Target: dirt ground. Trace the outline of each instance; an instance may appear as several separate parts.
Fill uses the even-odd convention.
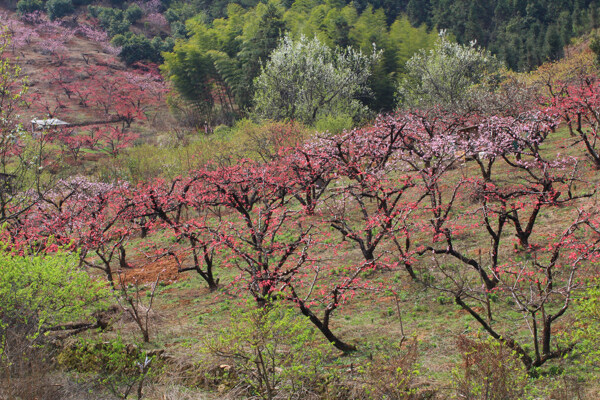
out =
[[[122,280],[127,284],[133,283],[144,284],[150,284],[158,281],[168,285],[189,277],[189,274],[179,273],[177,264],[173,257],[165,257],[158,260],[149,260],[142,255],[133,257],[128,263],[131,265],[131,268],[122,271]]]

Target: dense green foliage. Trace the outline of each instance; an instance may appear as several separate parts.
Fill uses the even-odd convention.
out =
[[[75,9],[71,0],[48,0],[46,3],[46,9],[48,16],[52,21],[56,19],[72,13]]]
[[[44,9],[44,5],[42,1],[40,0],[19,0],[17,4],[17,12],[22,15],[35,12],[36,11],[40,11]]]
[[[495,53],[512,69],[527,70],[535,67],[548,59],[557,59],[562,53],[562,46],[568,43],[572,37],[579,35],[597,26],[598,3],[593,0],[561,1],[552,0],[516,1],[500,0],[470,1],[426,0],[421,2],[424,9],[430,8],[427,22],[441,29],[449,29],[457,38],[459,42],[464,43],[475,40]]]
[[[261,5],[247,12],[237,5],[229,6],[229,18],[217,20],[210,24],[204,23],[202,17],[196,17],[187,24],[192,35],[189,40],[177,43],[173,53],[165,55],[166,64],[165,69],[172,78],[176,87],[184,97],[202,106],[211,108],[215,100],[231,113],[235,107],[246,108],[250,105],[254,91],[252,82],[260,71],[260,66],[277,45],[280,37],[285,31],[281,10],[273,4]],[[217,90],[218,99],[213,98],[211,91]]]
[[[112,40],[112,44],[121,48],[120,56],[127,65],[130,65],[139,61],[147,61],[157,63],[162,62],[161,52],[172,50],[174,44],[171,38],[163,40],[159,37],[155,37],[151,40],[146,37],[147,36],[134,34],[130,32],[126,32],[125,34],[119,34],[114,36]]]
[[[125,18],[132,23],[136,22],[143,16],[143,12],[141,8],[136,4],[131,4],[125,11]]]
[[[572,37],[580,35],[598,26],[598,2],[594,0],[560,1],[551,0],[519,1],[496,0],[476,1],[426,1],[422,1],[424,9],[430,3],[430,11],[427,17],[430,24],[435,24],[440,28],[448,28],[460,42],[467,42],[474,39],[494,52],[511,68],[523,70],[533,68],[548,59],[554,60],[562,54],[562,46],[568,43]]]
[[[101,26],[107,31],[110,36],[114,36],[118,34],[123,34],[128,32],[131,21],[126,18],[126,15],[132,16],[131,14],[115,8],[96,6],[89,6],[89,14],[93,17],[98,19]]]
[[[568,43],[570,39],[597,27],[600,4],[597,0],[429,0],[356,0],[345,2],[354,4],[359,11],[370,6],[383,9],[389,22],[395,20],[399,15],[407,14],[414,27],[425,23],[429,28],[446,29],[455,36],[459,43],[465,44],[474,40],[494,53],[512,69],[526,70],[534,68],[548,59],[555,59],[561,55],[563,45]]]
[[[206,111],[207,119],[214,119],[215,106],[219,105],[222,116],[245,110],[250,106],[254,92],[253,81],[260,72],[260,66],[277,46],[280,39],[287,33],[294,39],[298,39],[303,35],[309,38],[316,36],[320,42],[332,47],[361,49],[364,53],[370,53],[375,43],[377,50],[383,50],[383,55],[373,69],[369,84],[374,95],[362,99],[363,103],[377,110],[391,110],[394,106],[394,93],[398,76],[403,73],[405,62],[419,49],[432,47],[438,34],[434,31],[428,32],[425,27],[413,28],[407,18],[403,17],[388,25],[384,11],[368,8],[360,14],[352,5],[345,6],[341,3],[329,2],[325,4],[297,1],[287,8],[273,1],[248,10],[233,4],[229,6],[227,17],[208,22],[203,16],[198,16],[187,22],[190,39],[177,41],[173,52],[165,55],[165,71],[181,94]],[[227,122],[227,118],[221,118],[218,122]]]
[[[75,373],[81,381],[92,381],[96,386],[108,389],[116,398],[125,399],[135,392],[138,399],[142,398],[142,392],[144,383],[149,381],[160,372],[156,358],[141,350],[135,345],[124,343],[121,337],[106,341],[101,338],[88,340],[83,339],[61,353],[58,357],[58,362]]]
[[[28,256],[15,256],[3,250],[0,255],[0,310],[0,362],[9,354],[15,355],[12,348],[16,345],[22,346],[28,343],[36,343],[42,338],[41,334],[52,330],[60,326],[90,316],[89,307],[102,305],[102,299],[108,297],[108,292],[102,282],[92,280],[86,272],[78,268],[79,258],[75,255],[59,254],[50,257]]]
[[[583,357],[584,362],[592,366],[597,370],[600,368],[600,287],[596,286],[588,289],[583,297],[577,301],[576,305],[579,312],[579,318],[576,324],[576,330],[574,334],[575,339],[579,341],[579,345],[578,350]]]
[[[596,36],[591,40],[590,47],[592,51],[596,56],[596,61],[600,66],[600,37]]]
[[[233,364],[234,370],[248,395],[260,399],[295,398],[306,398],[311,390],[319,385],[320,374],[323,374],[324,361],[332,352],[331,346],[324,344],[317,344],[316,332],[311,328],[308,320],[299,316],[294,309],[285,307],[278,303],[274,303],[264,308],[255,308],[234,314],[231,325],[219,331],[215,337],[205,340],[205,352],[221,361]]]
[[[255,0],[178,0],[161,2],[159,9],[170,25],[159,36],[185,37],[185,30],[182,24],[193,17],[203,21],[208,27],[223,26],[223,21],[244,14],[246,18],[243,31],[232,37],[241,42],[264,28],[265,40],[270,40],[269,35],[277,34],[277,29],[291,30],[295,39],[304,34],[309,37],[315,34],[324,42],[344,47],[348,45],[360,46],[363,50],[373,42],[386,51],[379,73],[375,72],[371,86],[377,94],[372,105],[375,109],[390,109],[393,91],[389,85],[393,76],[401,72],[402,60],[406,60],[406,52],[432,43],[423,34],[427,31],[446,30],[454,36],[459,43],[466,44],[474,40],[497,55],[510,69],[529,70],[548,60],[554,60],[562,55],[563,47],[573,38],[598,27],[599,4],[597,0],[546,0],[288,0],[273,2],[268,7],[273,18],[273,7],[278,10],[280,21],[274,25],[256,18],[264,13],[266,2]],[[129,31],[129,26],[144,17],[139,6],[123,0],[114,0],[109,3],[116,8],[103,14],[90,9],[91,14],[98,17],[111,36]],[[48,12],[52,19],[61,17],[73,11],[73,6],[88,4],[91,0],[51,0],[46,3]],[[35,0],[19,0],[17,10],[22,14],[41,9],[43,2]],[[422,27],[426,27],[417,35],[410,35],[418,41],[405,41],[408,27]],[[251,98],[242,93],[235,93],[243,98],[239,106],[244,109],[249,103]],[[255,78],[259,69],[250,64],[246,78]],[[250,60],[239,60],[243,65],[265,55],[242,53],[251,56]],[[225,51],[231,58],[233,49],[211,48],[212,50]],[[267,52],[275,47],[267,42],[262,51]],[[395,31],[401,27],[403,35],[397,36]],[[152,39],[157,33],[144,32]],[[401,20],[399,28],[392,26]],[[192,28],[190,34],[198,34]]]
[[[481,45],[488,48],[511,68],[523,70],[533,68],[548,59],[555,59],[561,55],[563,45],[569,42],[571,38],[582,34],[598,26],[599,4],[597,0],[577,0],[573,1],[559,0],[364,0],[342,0],[338,1],[304,0],[294,2],[289,0],[283,2],[286,6],[305,11],[312,9],[316,14],[335,4],[340,7],[349,4],[360,14],[370,9],[379,10],[385,21],[389,24],[406,14],[414,27],[426,24],[429,28],[446,29],[456,37],[459,43],[468,43],[474,39]],[[221,18],[227,15],[226,4],[231,1],[204,1],[198,0],[189,3],[195,5],[197,10],[205,12],[210,19]],[[342,35],[345,27],[342,15],[333,15]],[[256,1],[249,0],[236,2],[246,7],[252,6]],[[315,18],[304,18],[298,21],[302,24],[314,22]]]
[[[89,12],[111,36],[124,35],[115,41],[124,49],[120,56],[129,64],[139,61],[163,62],[163,52],[173,51],[173,44],[166,37],[181,39],[172,54],[167,56],[165,69],[184,98],[192,101],[204,115],[204,119],[221,123],[230,123],[235,116],[244,115],[251,109],[254,93],[253,82],[281,37],[288,33],[294,40],[304,35],[310,38],[315,36],[330,47],[352,47],[367,52],[374,42],[384,55],[372,71],[369,86],[373,94],[360,100],[375,111],[389,111],[395,108],[394,92],[398,82],[404,79],[406,61],[418,50],[432,48],[438,30],[446,30],[459,44],[468,44],[473,41],[492,52],[509,68],[515,70],[529,70],[548,60],[555,60],[561,56],[565,45],[573,38],[598,27],[598,0],[557,1],[543,0],[397,0],[293,0],[260,2],[256,0],[176,0],[153,4],[151,10],[128,1],[111,1],[113,7],[89,6]],[[58,18],[73,11],[73,4],[80,5],[88,1],[50,0],[46,5],[50,18]],[[18,11],[22,14],[39,9],[43,3],[36,0],[19,0]],[[200,87],[209,93],[197,93]],[[165,22],[156,25],[159,17]]]
[[[596,26],[597,4],[593,1],[562,2],[538,1],[533,2],[497,0],[476,1],[466,0],[354,1],[298,0],[294,1],[261,3],[254,8],[248,3],[230,4],[224,12],[224,2],[179,2],[171,4],[165,14],[179,38],[186,36],[181,25],[175,25],[199,10],[205,10],[187,24],[189,39],[183,39],[177,44],[173,53],[167,56],[165,70],[183,96],[201,106],[209,120],[213,119],[216,105],[222,115],[233,115],[249,108],[254,90],[252,82],[258,74],[260,64],[265,62],[281,37],[287,33],[296,40],[302,35],[309,37],[315,36],[330,47],[352,47],[367,52],[374,42],[384,55],[373,70],[369,83],[373,96],[362,98],[364,104],[375,110],[384,111],[394,109],[394,91],[398,83],[406,77],[406,61],[420,49],[431,50],[438,29],[444,29],[460,43],[467,45],[473,41],[488,49],[511,69],[528,70],[547,60],[557,59],[570,39],[587,31]],[[227,122],[228,118],[221,117],[218,123]]]

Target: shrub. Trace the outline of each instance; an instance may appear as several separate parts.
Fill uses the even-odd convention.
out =
[[[576,328],[572,335],[571,340],[577,342],[576,353],[581,354],[585,363],[597,369],[600,369],[600,286],[589,288],[584,294],[576,303],[577,317]]]
[[[231,133],[231,129],[229,126],[221,124],[223,125],[221,125],[216,126],[213,130],[213,134],[217,136],[225,136]]]
[[[315,122],[315,127],[318,132],[328,132],[331,134],[339,134],[346,130],[351,130],[354,124],[353,118],[349,115],[341,113],[339,114],[330,114],[322,116]]]
[[[59,363],[68,369],[75,372],[80,380],[93,382],[98,386],[108,390],[118,398],[127,399],[135,390],[138,400],[142,398],[143,387],[157,375],[160,369],[157,357],[139,349],[137,345],[124,343],[121,338],[104,341],[100,339],[82,340],[64,350],[58,357]]]
[[[129,30],[130,22],[125,16],[125,12],[118,9],[108,7],[94,6],[88,7],[90,15],[98,19],[102,27],[107,30],[107,33],[112,37],[119,34],[126,34]]]
[[[463,365],[454,371],[455,381],[455,387],[459,398],[470,400],[501,400],[522,398],[528,377],[527,372],[513,350],[489,337],[486,341],[473,340],[460,335],[458,342],[458,346],[463,359]]]
[[[250,396],[264,399],[285,398],[306,398],[320,387],[324,361],[332,349],[328,344],[315,344],[316,335],[305,318],[298,316],[297,311],[279,304],[270,304],[264,308],[254,309],[233,314],[230,326],[217,333],[215,337],[205,341],[205,351],[218,359],[220,365],[225,365],[228,378],[238,382],[236,386]]]
[[[188,34],[187,28],[186,27],[184,23],[177,21],[171,23],[171,31],[172,37],[176,38],[177,39],[183,39],[187,38]]]
[[[71,0],[48,0],[46,3],[46,9],[48,17],[52,20],[57,19],[74,12],[74,8],[73,4]]]
[[[15,382],[35,376],[40,373],[39,369],[48,368],[51,349],[48,345],[53,332],[73,332],[80,328],[94,327],[92,320],[92,310],[105,307],[105,300],[109,294],[103,283],[94,282],[85,272],[78,268],[78,257],[74,255],[58,254],[51,257],[15,256],[7,253],[5,248],[1,250],[0,258],[0,394],[4,383],[9,383],[8,390],[14,390],[19,387]],[[36,359],[36,364],[30,361]]]
[[[97,19],[103,7],[90,5],[89,7],[88,5],[88,14],[92,17]]]
[[[184,22],[202,12],[202,8],[200,6],[201,3],[193,2],[189,3],[185,2],[175,2],[165,11],[164,15],[168,22],[172,23],[178,21]]]
[[[111,37],[120,34],[124,34],[128,32],[129,31],[129,27],[130,25],[128,21],[124,19],[114,19],[112,20],[111,20],[107,28],[107,32]]]
[[[17,10],[18,14],[22,15],[32,13],[36,11],[42,11],[44,8],[43,2],[40,0],[19,0],[17,4]]]
[[[132,4],[126,9],[125,14],[125,18],[132,24],[136,22],[142,17],[143,13],[142,9],[136,4]]]
[[[408,400],[414,400],[422,398],[416,385],[416,379],[420,375],[418,363],[416,363],[418,355],[418,342],[415,339],[408,344],[406,351],[391,350],[386,356],[376,358],[366,366],[365,373],[365,381],[363,385],[363,389],[369,399]]]
[[[161,51],[163,51],[163,46],[167,46],[164,50],[168,50],[169,46],[168,41],[162,41],[160,38],[156,37],[151,41],[143,35],[137,35],[127,32],[123,34],[116,35],[111,42],[115,46],[121,47],[121,51],[119,55],[126,64],[130,65],[136,62],[141,61],[162,62]]]

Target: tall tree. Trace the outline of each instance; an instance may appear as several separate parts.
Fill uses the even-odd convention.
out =
[[[319,116],[342,113],[359,118],[365,107],[356,98],[367,90],[366,83],[371,73],[371,69],[380,57],[380,53],[375,51],[370,56],[349,48],[345,50],[337,49],[332,50],[315,38],[311,40],[303,37],[296,41],[287,36],[279,45],[255,82],[257,90],[255,97],[256,112],[260,117],[278,119],[297,119],[310,124],[315,122]]]
[[[238,54],[241,64],[243,87],[238,89],[238,102],[241,107],[246,107],[251,104],[252,96],[254,92],[253,81],[260,73],[261,66],[265,63],[273,50],[277,47],[279,40],[285,33],[286,29],[281,10],[274,3],[270,2],[265,5],[263,10],[258,10],[258,22],[249,27],[248,31],[252,31],[242,44],[241,50]]]

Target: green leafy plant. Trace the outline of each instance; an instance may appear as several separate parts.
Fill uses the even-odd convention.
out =
[[[261,73],[254,81],[256,92],[254,98],[256,115],[263,118],[279,120],[288,119],[298,120],[311,125],[322,116],[337,114],[344,114],[358,120],[367,114],[368,110],[357,98],[368,95],[367,82],[372,73],[372,68],[382,56],[374,47],[371,54],[364,54],[349,47],[343,50],[339,48],[332,49],[315,38],[311,40],[303,36],[298,40],[293,40],[290,36],[286,36],[272,53],[269,60],[262,68]]]
[[[576,352],[582,356],[585,363],[597,369],[600,369],[600,286],[589,288],[581,298],[576,303],[577,322],[572,337],[577,344]]]
[[[490,87],[497,80],[504,64],[488,51],[479,47],[473,41],[468,45],[462,45],[452,42],[446,33],[442,31],[434,49],[428,51],[422,50],[411,58],[406,65],[407,72],[398,89],[398,96],[401,106],[406,108],[415,107],[430,107],[438,105],[455,111],[474,107],[472,103],[476,97],[476,91],[480,91]]]
[[[17,10],[18,14],[23,15],[35,12],[36,11],[40,11],[44,9],[44,3],[40,0],[19,0],[17,4]]]
[[[4,247],[0,254],[0,393],[3,385],[8,388],[7,395],[17,397],[20,384],[27,377],[35,376],[37,368],[47,369],[51,366],[50,357],[53,349],[49,346],[51,339],[72,335],[84,330],[103,326],[100,319],[92,315],[94,311],[105,307],[109,293],[104,284],[91,279],[86,272],[78,268],[78,256],[61,253],[49,257],[11,255]]]
[[[108,390],[119,399],[127,399],[135,391],[138,400],[143,397],[143,386],[160,372],[158,357],[142,350],[136,344],[126,344],[120,337],[106,341],[101,339],[82,340],[62,352],[58,358],[62,365],[76,372],[81,380],[91,381]]]
[[[132,24],[136,22],[143,16],[143,12],[139,5],[138,5],[134,3],[129,6],[125,11],[125,18]]]
[[[417,340],[412,340],[407,343],[406,349],[401,350],[401,345],[397,346],[390,346],[390,350],[384,355],[376,358],[365,366],[364,373],[364,382],[362,386],[369,399],[410,400],[418,399],[422,398],[420,391],[416,386],[416,380],[420,375],[419,366],[416,361],[418,357],[418,344]]]
[[[73,4],[71,0],[48,0],[46,3],[46,9],[49,19],[54,20],[62,17],[74,12],[74,8]]]
[[[484,341],[470,339],[461,335],[458,339],[458,347],[461,352],[463,363],[460,368],[456,368],[453,372],[455,378],[454,382],[457,398],[471,400],[501,400],[522,398],[528,378],[527,371],[513,350],[501,343],[491,338]]]
[[[319,379],[323,369],[323,363],[331,351],[331,346],[323,344],[315,344],[317,336],[306,319],[297,315],[294,309],[273,302],[263,308],[247,310],[233,314],[230,326],[220,331],[212,338],[205,341],[205,352],[217,358],[222,367],[228,371],[229,378],[237,380],[238,388],[254,398],[267,399],[284,398],[305,398],[319,386]]]

